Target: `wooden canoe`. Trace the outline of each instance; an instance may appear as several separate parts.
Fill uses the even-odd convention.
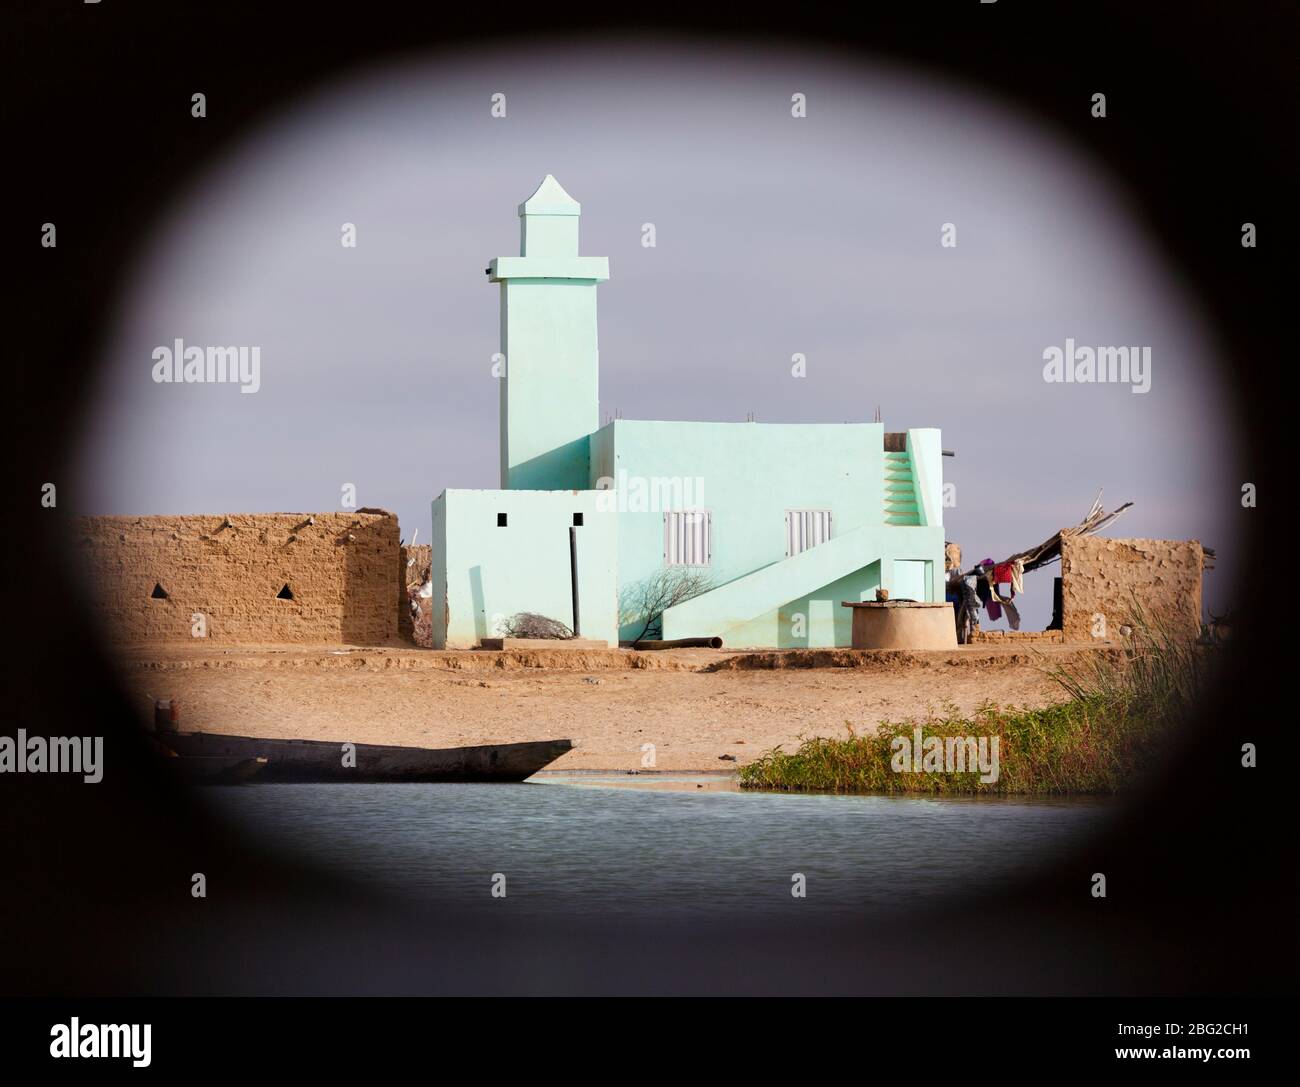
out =
[[[266,757],[226,756],[205,756],[179,756],[166,760],[167,768],[189,782],[199,784],[233,784],[253,779],[262,773],[270,763]]]
[[[570,739],[438,749],[354,743],[354,765],[345,765],[345,746],[343,742],[301,739],[274,739],[199,732],[178,732],[160,734],[157,740],[182,758],[267,759],[266,765],[256,774],[258,783],[285,782],[305,783],[416,782],[521,782],[571,749],[573,745]]]

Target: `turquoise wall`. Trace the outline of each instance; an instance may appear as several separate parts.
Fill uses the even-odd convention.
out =
[[[936,428],[917,428],[907,431],[907,451],[911,459],[914,484],[919,501],[920,524],[925,525],[942,525],[942,462],[941,431]]]
[[[615,420],[592,437],[592,476],[588,486],[597,487],[602,476],[618,481],[621,470],[633,477],[703,481],[700,507],[712,511],[716,546],[713,572],[721,583],[785,557],[785,510],[829,507],[835,534],[882,519],[883,427],[879,424],[777,424]],[[624,581],[662,565],[662,511],[620,513],[619,542]]]
[[[447,639],[447,538],[446,515],[447,509],[446,492],[432,502],[431,568],[430,577],[432,592],[430,607],[432,645],[437,648],[445,647]]]
[[[506,365],[500,380],[500,478],[503,489],[582,489],[588,484],[588,435],[599,426],[596,284],[608,278],[608,259],[578,256],[580,207],[549,174],[533,195],[518,208],[521,224],[519,257],[498,257],[488,264],[489,281],[501,284],[500,342]]]
[[[522,611],[538,613],[572,626],[569,532],[575,512],[583,515],[583,525],[577,529],[581,636],[617,644],[617,517],[598,508],[595,491],[447,490],[433,502],[433,635],[435,648],[473,648],[483,637],[500,637],[499,620]],[[497,513],[506,513],[507,526],[497,527]]]
[[[588,436],[599,424],[595,281],[532,279],[502,282],[503,302],[502,352],[506,357],[505,375],[501,380],[502,415],[503,487],[523,489],[578,489],[586,487],[589,471],[587,458]]]
[[[839,601],[870,599],[878,586],[891,584],[893,558],[928,559],[941,574],[943,542],[940,508],[930,510],[930,532],[911,527],[884,529],[884,427],[880,424],[792,424],[615,421],[591,436],[590,486],[611,480],[621,494],[606,501],[618,505],[619,586],[625,601],[639,582],[663,567],[663,508],[685,508],[681,503],[654,503],[646,510],[629,509],[630,492],[639,479],[643,492],[654,493],[653,482],[673,481],[696,500],[688,504],[712,513],[714,552],[710,575],[719,587],[786,560],[786,510],[829,509],[832,515],[832,541],[869,525],[881,528],[853,552],[823,553],[824,563],[796,563],[791,576],[769,577],[730,596],[714,591],[699,604],[678,609],[665,619],[665,638],[723,634],[732,645],[846,645],[851,619]],[[921,455],[938,450],[938,431],[914,432]],[[631,638],[640,628],[640,622],[625,615],[620,635]],[[929,599],[941,599],[937,582],[932,576]],[[762,612],[750,611],[759,600],[771,603]]]
[[[897,594],[896,562],[900,559],[925,561],[933,572],[932,556],[943,557],[942,526],[888,526],[870,523],[844,533],[788,559],[770,564],[664,612],[663,632],[666,639],[720,635],[729,647],[850,645],[851,624],[842,602],[870,599],[878,586]],[[934,600],[939,588],[932,576],[928,592],[917,595]],[[802,615],[804,622],[796,626],[795,616]]]
[[[881,583],[881,563],[877,561],[799,598],[788,601],[752,620],[740,622],[726,629],[726,645],[733,647],[823,648],[851,645],[852,610],[842,607],[842,601],[870,600]],[[688,636],[675,631],[686,629],[687,618],[679,612],[669,617],[667,625],[674,633],[670,637]],[[715,609],[710,608],[695,618],[701,628],[719,622]]]

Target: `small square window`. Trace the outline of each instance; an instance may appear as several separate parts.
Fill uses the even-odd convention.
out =
[[[497,513],[497,527],[507,527],[507,515],[504,511]]]
[[[578,527],[582,527],[584,523],[584,516],[582,512],[575,512],[573,515],[573,526]]]

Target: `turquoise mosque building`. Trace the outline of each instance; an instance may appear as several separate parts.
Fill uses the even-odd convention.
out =
[[[812,424],[599,420],[598,284],[609,278],[608,258],[579,256],[580,205],[549,175],[520,208],[520,252],[491,260],[486,275],[500,287],[500,490],[447,489],[432,503],[432,630],[436,648],[469,648],[500,634],[502,621],[522,611],[545,615],[609,645],[638,636],[647,618],[636,609],[644,586],[683,567],[708,589],[662,612],[663,639],[720,636],[729,648],[849,646],[852,611],[841,602],[871,600],[882,587],[895,599],[943,601],[942,448],[935,427],[888,433],[880,423]]]

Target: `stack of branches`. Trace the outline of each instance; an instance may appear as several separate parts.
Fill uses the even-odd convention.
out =
[[[498,625],[503,637],[525,639],[550,639],[563,640],[575,638],[573,631],[562,622],[535,613],[521,612],[502,620]]]
[[[1030,572],[1059,560],[1061,552],[1061,542],[1064,537],[1090,535],[1099,531],[1117,520],[1134,503],[1126,502],[1110,513],[1106,512],[1101,503],[1102,492],[1100,490],[1087,516],[1075,526],[1062,529],[1037,546],[1012,555],[1003,561],[1009,563],[1019,560],[1023,562],[1024,572]],[[981,570],[977,565],[963,576],[976,576]]]

